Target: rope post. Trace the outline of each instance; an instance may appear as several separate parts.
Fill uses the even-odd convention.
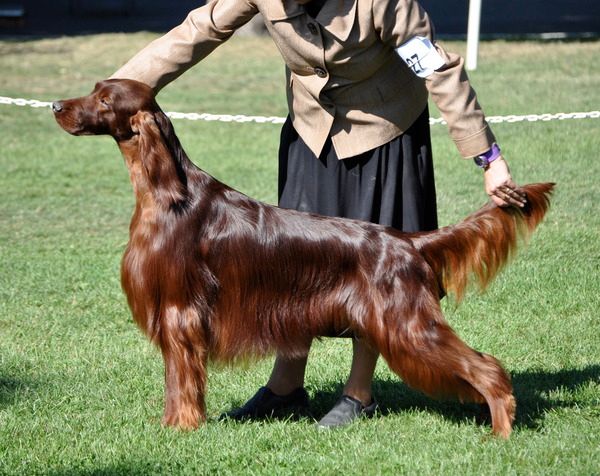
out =
[[[469,3],[468,26],[467,39],[467,46],[466,69],[469,70],[475,70],[477,66],[479,43],[482,0],[470,0]]]

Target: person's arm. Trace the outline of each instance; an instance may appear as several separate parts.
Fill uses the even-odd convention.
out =
[[[235,30],[249,21],[258,11],[255,5],[249,0],[215,0],[190,12],[186,19],[179,25],[163,36],[155,40],[143,49],[111,76],[111,78],[126,79],[133,79],[148,84],[157,92],[167,84],[174,80],[213,51],[218,46],[231,37]]]
[[[392,45],[400,56],[416,75],[422,78],[432,98],[448,125],[449,132],[460,154],[466,158],[472,158],[489,152],[495,142],[495,138],[485,119],[484,114],[477,100],[476,94],[469,82],[464,66],[464,61],[460,56],[446,51],[435,41],[432,25],[427,14],[416,0],[373,0],[373,10],[376,27],[382,40]],[[506,161],[499,155],[484,171],[485,190],[498,206],[512,205],[523,206],[524,198],[513,181]]]

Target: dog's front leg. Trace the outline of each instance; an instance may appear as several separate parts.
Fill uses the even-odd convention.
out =
[[[165,365],[165,409],[162,421],[164,425],[177,427],[183,429],[193,429],[198,427],[199,423],[204,423],[206,419],[205,400],[207,347],[199,317],[196,311],[192,309],[181,310],[173,308],[167,311],[161,327],[160,345]]]

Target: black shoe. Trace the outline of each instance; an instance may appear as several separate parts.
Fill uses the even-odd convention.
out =
[[[365,406],[358,400],[344,394],[336,403],[330,411],[316,424],[319,429],[326,429],[340,427],[348,425],[356,419],[360,417],[372,417],[375,413],[378,407],[377,402],[373,399],[371,404]]]
[[[224,419],[228,418],[239,421],[253,419],[279,418],[285,416],[306,414],[309,404],[309,399],[306,391],[302,386],[286,395],[280,396],[275,394],[267,387],[261,387],[256,394],[241,407],[229,411],[221,415],[219,419]]]

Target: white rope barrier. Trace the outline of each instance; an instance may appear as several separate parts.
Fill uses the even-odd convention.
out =
[[[20,98],[12,98],[8,97],[0,96],[0,104],[4,105],[8,105],[27,106],[35,108],[46,107],[50,107],[52,102],[44,102],[36,100],[31,100]]]
[[[586,112],[556,113],[531,114],[523,115],[491,116],[486,116],[487,123],[506,123],[529,122],[563,120],[578,119],[596,119],[600,118],[600,111],[590,111]],[[430,118],[430,124],[446,124],[446,121],[441,118]]]
[[[486,118],[488,123],[506,123],[548,121],[580,119],[600,119],[600,111],[589,111],[587,112],[555,113],[497,116],[487,116]],[[166,114],[173,119],[182,119],[196,121],[211,121],[245,123],[263,123],[280,124],[285,121],[285,117],[267,116],[256,116],[196,113],[167,112]],[[38,108],[51,107],[52,102],[46,102],[33,99],[13,98],[0,96],[0,105],[7,105],[26,106],[34,108]],[[441,118],[430,118],[430,125],[446,124],[446,121]]]
[[[199,120],[208,121],[233,122],[243,123],[247,122],[264,123],[270,123],[277,124],[285,122],[285,118],[272,116],[268,117],[258,116],[232,115],[223,115],[204,113],[200,114],[196,113],[167,112],[166,114],[173,119]]]

